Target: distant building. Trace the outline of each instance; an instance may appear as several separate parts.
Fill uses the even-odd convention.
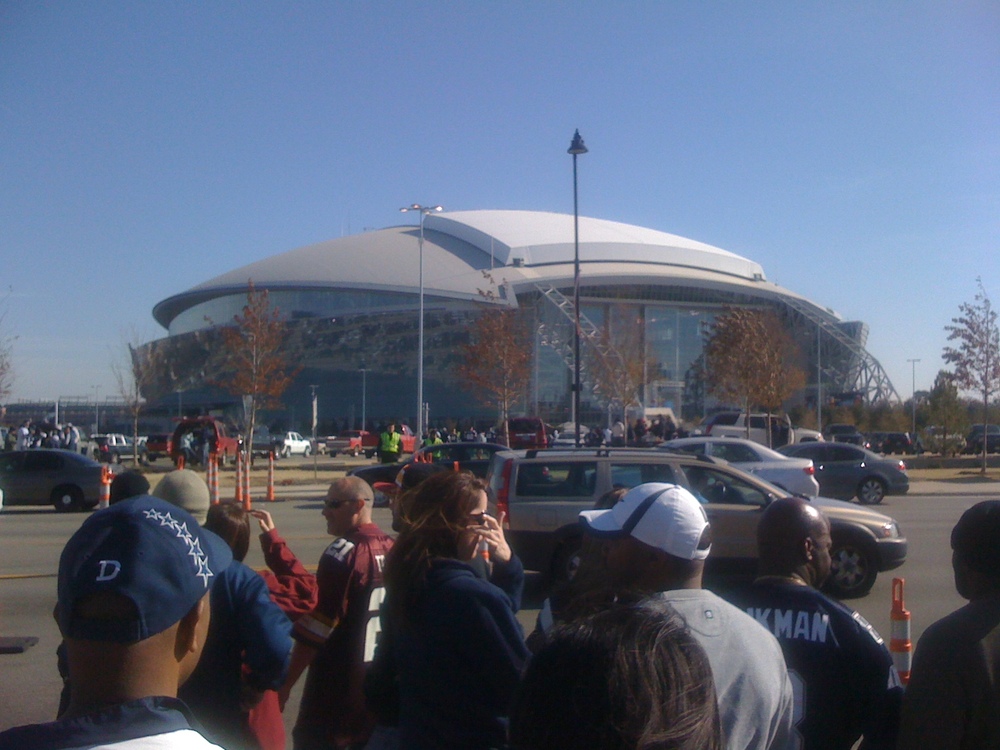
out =
[[[365,412],[371,422],[392,418],[415,421],[419,286],[418,227],[398,226],[336,239],[282,253],[238,268],[157,303],[152,314],[170,335],[148,346],[166,347],[170,364],[152,396],[169,403],[182,391],[186,405],[218,406],[237,401],[211,386],[217,325],[229,322],[245,303],[248,279],[269,291],[271,301],[288,320],[287,352],[303,369],[285,398],[289,419],[298,426],[311,416],[310,385],[318,385],[320,418],[357,423],[362,412],[362,387],[367,393]],[[694,366],[702,351],[702,328],[727,305],[762,307],[777,311],[801,346],[809,384],[802,398],[814,404],[818,368],[822,368],[822,395],[859,394],[866,403],[899,398],[878,362],[865,350],[867,325],[843,320],[833,311],[766,280],[762,267],[753,261],[703,243],[651,229],[580,216],[581,312],[584,323],[584,348],[594,346],[604,327],[637,326],[651,363],[643,400],[646,407],[669,407],[689,420],[711,408]],[[493,418],[496,412],[481,405],[457,378],[458,345],[466,341],[469,322],[489,305],[480,291],[488,286],[484,271],[497,282],[498,304],[521,306],[534,319],[534,377],[521,409],[555,423],[569,419],[572,379],[574,230],[572,215],[515,210],[476,210],[427,215],[424,248],[425,326],[424,396],[432,425],[450,418]],[[581,397],[581,422],[593,424],[607,420],[608,404],[585,377]]]

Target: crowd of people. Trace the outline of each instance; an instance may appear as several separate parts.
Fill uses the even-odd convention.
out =
[[[15,450],[23,450],[35,448],[50,448],[70,450],[76,452],[86,448],[81,445],[81,434],[78,428],[71,423],[62,424],[54,423],[34,423],[30,420],[26,420],[16,427],[11,426],[7,429],[3,449],[8,451]]]
[[[56,617],[64,641],[58,654],[66,687],[57,720],[0,732],[0,748],[208,748],[284,750],[286,719],[298,750],[492,749],[551,750],[842,748],[1000,748],[1000,501],[981,502],[963,514],[952,534],[956,587],[971,603],[928,629],[917,648],[909,686],[905,689],[882,638],[858,613],[819,591],[831,568],[830,525],[823,512],[800,497],[776,500],[765,509],[758,526],[759,576],[751,587],[725,600],[701,586],[714,539],[706,509],[682,486],[653,482],[609,493],[580,517],[584,541],[575,578],[552,592],[527,639],[517,618],[525,581],[524,567],[505,539],[503,514],[491,516],[488,486],[472,474],[419,463],[399,472],[393,498],[393,537],[372,521],[373,489],[356,477],[339,478],[326,491],[322,514],[331,541],[311,575],[281,538],[269,513],[231,504],[211,505],[202,477],[184,468],[167,474],[152,491],[142,474],[127,471],[114,478],[110,507],[91,514],[60,555]],[[243,564],[255,526],[268,569],[258,574]],[[282,712],[297,681],[305,680],[297,718]]]

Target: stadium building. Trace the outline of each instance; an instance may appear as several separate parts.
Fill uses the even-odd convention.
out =
[[[163,350],[168,362],[150,396],[165,401],[182,397],[188,409],[218,408],[238,401],[211,384],[217,363],[217,326],[230,321],[245,305],[248,281],[267,291],[287,325],[287,357],[302,369],[284,398],[289,426],[300,427],[311,418],[311,392],[317,391],[320,420],[357,425],[363,412],[371,424],[393,417],[414,424],[416,413],[420,259],[418,226],[397,226],[336,239],[275,255],[234,270],[157,303],[152,314],[170,335],[147,346]],[[726,306],[746,306],[776,310],[800,346],[808,384],[799,401],[814,405],[818,390],[826,400],[900,401],[879,363],[866,350],[867,324],[844,320],[832,310],[768,281],[760,264],[710,245],[651,229],[582,216],[579,220],[580,290],[583,360],[615,343],[616,331],[627,331],[641,351],[617,355],[642,357],[646,363],[642,401],[645,407],[669,407],[686,419],[696,419],[715,407],[698,375],[704,328]],[[457,420],[495,418],[496,411],[480,403],[457,373],[470,322],[492,304],[516,307],[529,317],[534,334],[531,384],[517,410],[556,423],[571,419],[574,319],[574,228],[572,215],[518,210],[473,210],[426,215],[422,256],[425,312],[424,400],[431,425]],[[615,406],[585,371],[582,384],[580,422],[601,425]]]

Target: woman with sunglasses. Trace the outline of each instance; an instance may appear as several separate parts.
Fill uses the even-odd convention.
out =
[[[381,647],[375,661],[386,660],[382,670],[397,676],[399,695],[399,736],[401,748],[501,748],[506,742],[506,715],[528,653],[517,617],[524,581],[523,567],[504,539],[501,519],[488,516],[486,484],[468,472],[436,474],[423,481],[404,502],[403,528],[387,560],[385,572],[386,599],[382,622],[385,649]],[[489,565],[481,564],[488,552]]]

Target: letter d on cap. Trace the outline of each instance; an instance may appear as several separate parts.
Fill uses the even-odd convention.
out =
[[[119,573],[121,569],[121,563],[114,560],[101,560],[99,563],[100,567],[100,571],[95,580],[98,581],[108,581],[114,579]]]

